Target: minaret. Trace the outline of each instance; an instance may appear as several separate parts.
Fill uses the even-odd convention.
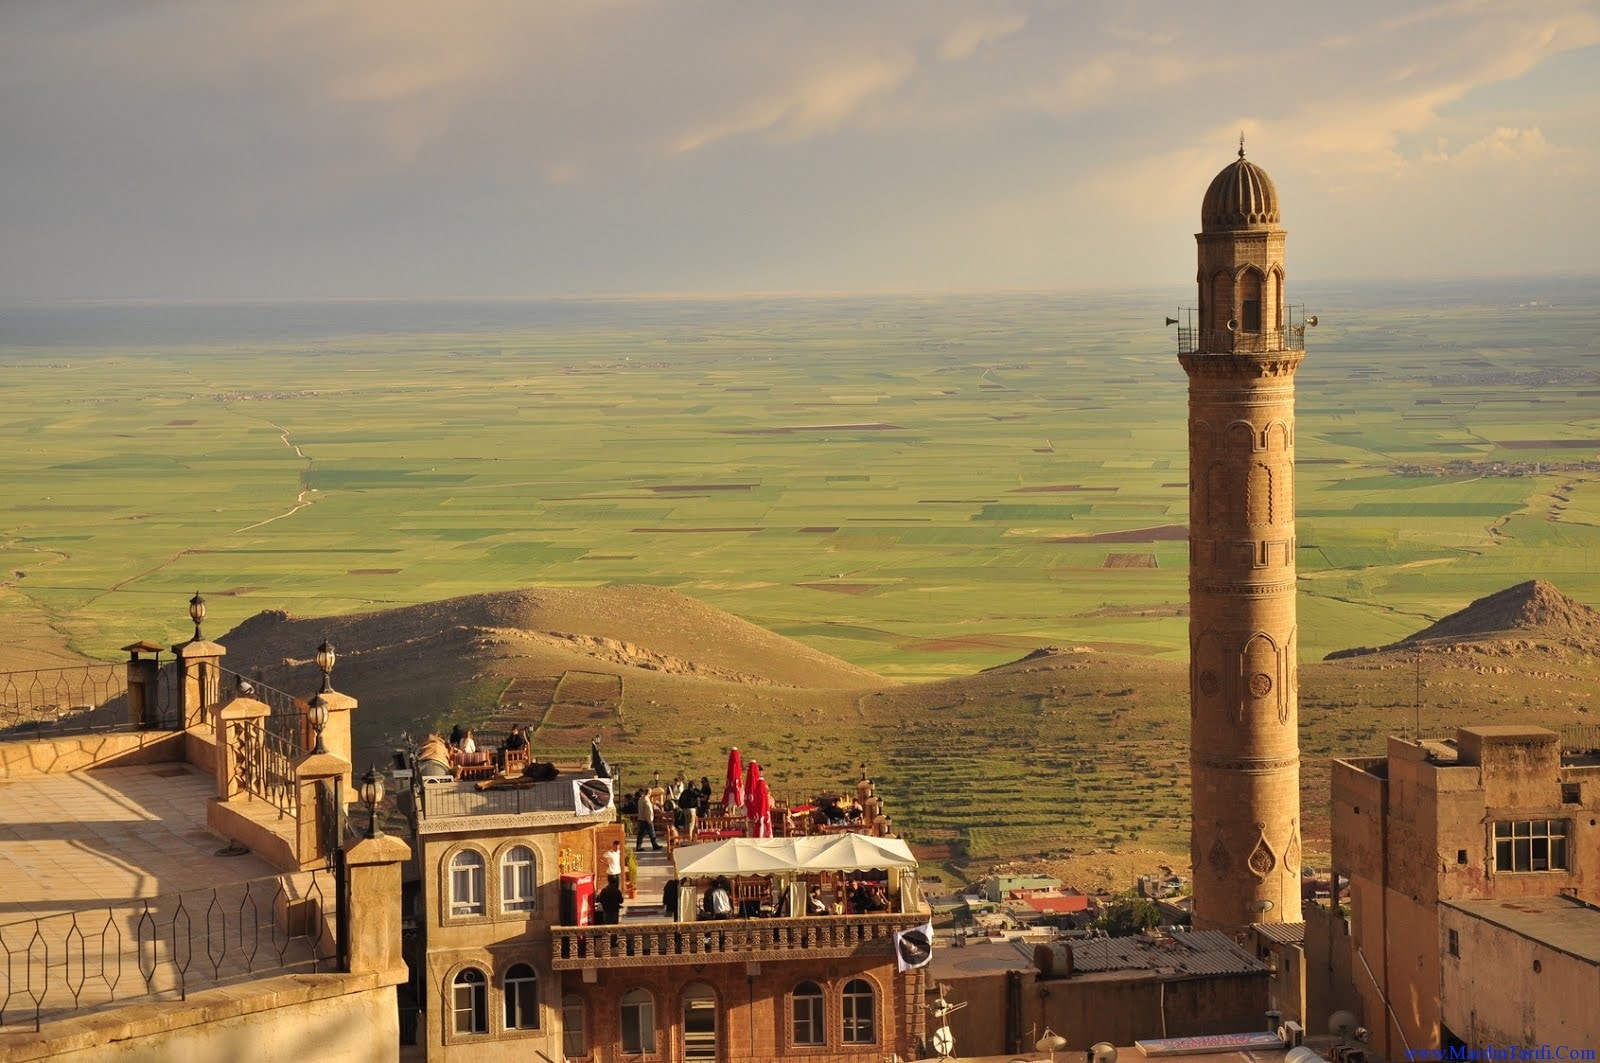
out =
[[[1198,313],[1180,327],[1179,359],[1189,378],[1190,527],[1190,654],[1193,906],[1195,927],[1236,931],[1253,922],[1300,922],[1300,834],[1294,489],[1294,375],[1304,355],[1304,323],[1284,315],[1284,243],[1276,191],[1266,172],[1246,159],[1242,139],[1237,160],[1218,173],[1205,194],[1198,244]]]

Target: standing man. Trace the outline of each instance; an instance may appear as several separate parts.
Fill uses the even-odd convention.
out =
[[[636,850],[642,848],[643,840],[648,836],[655,851],[660,851],[663,847],[659,844],[654,825],[655,809],[648,792],[640,790],[637,803]]]
[[[622,847],[622,840],[613,840],[610,847],[604,854],[605,865],[608,882],[620,884],[623,858]]]

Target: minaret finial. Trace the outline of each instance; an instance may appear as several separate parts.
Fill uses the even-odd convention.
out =
[[[1241,160],[1245,158],[1244,136],[1244,132],[1240,131],[1238,156]]]

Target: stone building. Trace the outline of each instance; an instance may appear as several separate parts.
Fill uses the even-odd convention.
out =
[[[1441,902],[1439,914],[1443,943],[1440,993],[1441,1029],[1445,1044],[1480,1047],[1563,1045],[1578,1049],[1600,1046],[1600,940],[1600,909],[1570,896]]]
[[[1574,730],[1565,742],[1556,732],[1532,726],[1495,725],[1459,728],[1452,740],[1389,738],[1387,756],[1333,761],[1332,845],[1335,875],[1349,878],[1351,972],[1362,1021],[1371,1031],[1373,1049],[1389,1058],[1401,1058],[1407,1049],[1434,1048],[1453,1039],[1508,1037],[1508,1044],[1523,1043],[1516,1023],[1473,1022],[1474,1006],[1445,994],[1468,989],[1488,996],[1506,994],[1531,976],[1512,965],[1504,976],[1465,978],[1452,952],[1468,939],[1511,940],[1495,905],[1526,902],[1534,910],[1561,896],[1588,903],[1600,901],[1600,762],[1592,736]],[[1533,1045],[1551,1039],[1542,1022]],[[1476,957],[1500,954],[1474,945]]]
[[[615,925],[594,925],[563,897],[563,875],[604,880],[602,853],[624,834],[613,805],[589,812],[574,803],[574,784],[595,779],[589,771],[573,771],[523,789],[480,789],[451,781],[420,787],[416,810],[419,940],[409,956],[422,1013],[409,1057],[456,1060],[501,1058],[506,1051],[554,1060],[624,1061],[637,1059],[774,1061],[798,1058],[866,1063],[919,1056],[925,1031],[924,980],[919,970],[899,971],[895,933],[922,926],[932,917],[915,881],[915,860],[898,839],[858,838],[866,863],[817,872],[825,878],[876,867],[877,850],[896,848],[904,865],[887,871],[891,912],[782,917],[766,912],[721,920],[696,920],[692,904],[675,920],[661,909],[661,887],[710,846],[678,846],[671,853],[640,852],[637,891]],[[722,846],[756,845],[764,860],[790,839],[737,839]],[[760,874],[733,880],[753,892]]]
[[[415,805],[418,948],[408,959],[416,972],[421,1018],[417,1025],[417,1046],[425,1057],[468,1061],[502,1057],[508,1047],[534,1058],[587,1058],[584,1013],[561,992],[562,980],[551,968],[551,927],[561,921],[561,872],[578,870],[593,875],[612,840],[623,838],[613,805],[586,811],[575,802],[574,783],[594,778],[586,771],[571,773],[521,789],[477,791],[472,783],[445,782],[421,787]]]
[[[1238,159],[1215,176],[1204,197],[1198,245],[1198,313],[1187,312],[1179,322],[1179,359],[1189,378],[1191,732],[1193,925],[1239,933],[1253,923],[1300,920],[1300,832],[1294,494],[1294,377],[1303,357],[1305,324],[1285,302],[1284,234],[1276,190],[1265,171],[1247,160],[1241,143]]]

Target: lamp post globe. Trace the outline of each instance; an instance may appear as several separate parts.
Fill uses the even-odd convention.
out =
[[[197,589],[195,595],[189,600],[189,615],[195,626],[193,639],[198,642],[203,640],[201,625],[206,615],[206,602]]]
[[[384,797],[385,789],[383,778],[373,765],[361,779],[359,790],[359,798],[369,811],[369,824],[366,838],[377,838],[381,833],[377,824],[376,813],[377,807]]]
[[[321,692],[326,693],[331,691],[331,672],[338,657],[329,641],[324,640],[319,646],[315,655],[315,661],[323,676]]]
[[[319,692],[309,701],[307,714],[315,733],[315,745],[311,752],[318,755],[327,753],[324,743],[323,732],[329,718],[329,705]]]

